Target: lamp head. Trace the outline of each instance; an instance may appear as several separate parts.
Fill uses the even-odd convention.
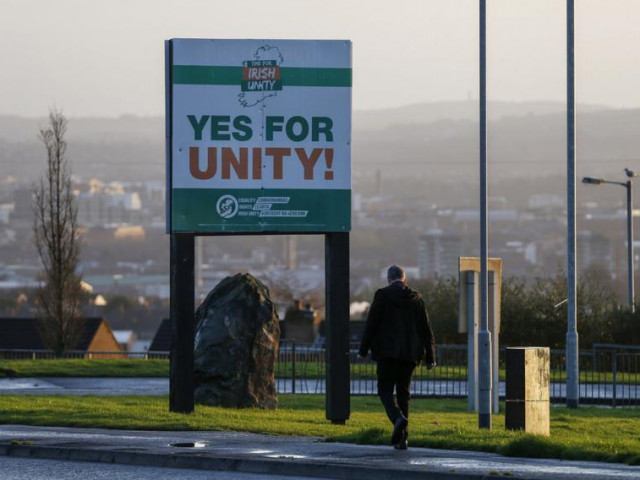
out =
[[[605,180],[600,178],[587,177],[583,177],[582,182],[582,183],[587,184],[601,185],[601,184],[605,183]]]

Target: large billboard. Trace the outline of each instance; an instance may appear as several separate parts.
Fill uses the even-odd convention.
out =
[[[341,41],[172,39],[167,42],[167,228],[169,232],[213,233],[245,233],[278,232],[301,233],[345,232],[351,229],[351,42]]]

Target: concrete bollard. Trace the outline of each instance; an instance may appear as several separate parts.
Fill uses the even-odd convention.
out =
[[[506,400],[505,427],[509,430],[523,430],[528,433],[546,436],[550,436],[550,404],[549,397],[550,361],[550,348],[536,347],[520,347],[518,348],[507,348],[506,367]]]

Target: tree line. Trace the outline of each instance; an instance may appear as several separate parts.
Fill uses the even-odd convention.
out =
[[[501,321],[500,344],[504,346],[543,346],[553,348],[565,348],[567,327],[567,287],[566,276],[562,271],[551,277],[530,279],[518,277],[503,278],[501,293]],[[640,345],[640,311],[632,313],[626,305],[621,306],[607,276],[596,270],[587,272],[578,280],[576,309],[580,348],[590,348],[595,343],[611,343],[627,345]],[[466,344],[466,334],[458,333],[458,280],[454,278],[443,279],[414,281],[411,286],[418,290],[425,298],[434,334],[439,344]]]

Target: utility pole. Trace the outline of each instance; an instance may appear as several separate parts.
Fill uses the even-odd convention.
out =
[[[576,207],[575,194],[575,109],[574,46],[574,0],[567,0],[567,213],[568,217],[567,226],[567,291],[568,297],[566,347],[566,400],[568,408],[578,408],[579,400],[579,368],[578,339],[576,309],[576,226],[575,211]]]
[[[488,247],[487,216],[487,136],[486,111],[486,0],[479,0],[480,37],[479,42],[480,49],[479,56],[480,73],[479,77],[480,117],[479,121],[480,129],[480,229],[480,252],[481,264],[480,279],[481,287],[480,318],[481,322],[478,334],[478,349],[479,371],[478,398],[479,428],[491,429],[492,385],[491,350],[491,335],[488,328]]]
[[[627,203],[627,249],[628,271],[628,297],[629,307],[632,313],[635,312],[634,295],[634,265],[633,242],[633,205],[632,182],[630,178],[626,183]],[[632,175],[636,175],[628,169],[625,169],[625,172],[631,172]]]
[[[626,168],[624,170],[625,174],[629,179],[625,182],[612,181],[601,178],[587,177],[583,177],[582,182],[586,184],[597,185],[609,184],[623,186],[626,190],[627,212],[627,246],[628,300],[629,307],[631,312],[635,312],[634,297],[635,299],[634,288],[634,278],[633,229],[633,204],[632,179],[637,176],[636,172]]]

